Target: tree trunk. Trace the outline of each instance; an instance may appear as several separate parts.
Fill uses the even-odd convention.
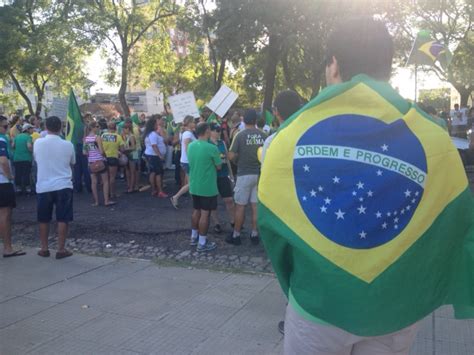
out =
[[[36,73],[33,77],[33,85],[35,89],[36,93],[36,99],[37,97],[36,104],[36,109],[34,114],[40,117],[43,106],[43,101],[46,83],[46,81],[43,81],[41,85],[39,84],[38,80],[38,76]]]
[[[126,98],[126,94],[128,79],[128,68],[129,52],[124,45],[123,50],[121,65],[121,82],[118,95],[119,96],[119,100],[123,113],[125,117],[130,117],[130,110],[127,103]]]
[[[226,58],[224,57],[223,56],[220,60],[220,64],[219,71],[215,85],[215,92],[217,92],[220,88],[221,87],[225,71]]]
[[[34,113],[33,106],[30,99],[29,98],[22,88],[19,82],[12,71],[11,70],[9,74],[17,90],[21,96],[25,101],[28,107],[28,110],[31,115],[35,114]]]
[[[267,57],[267,62],[264,74],[264,83],[265,87],[264,96],[263,109],[271,110],[275,83],[277,65],[279,60],[279,41],[276,35],[270,33],[269,40],[268,50]]]
[[[462,86],[457,86],[456,89],[460,95],[460,106],[463,107],[467,107],[468,103],[468,100],[472,91],[472,88],[466,88]]]

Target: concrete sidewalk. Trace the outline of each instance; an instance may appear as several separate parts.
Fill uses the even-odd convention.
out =
[[[236,274],[172,267],[159,267],[148,261],[92,257],[79,255],[60,261],[38,257],[35,250],[28,250],[28,256],[0,260],[0,354],[151,354],[281,354],[283,337],[277,332],[277,324],[284,316],[285,300],[275,279],[269,276]],[[457,354],[474,354],[474,321],[457,321],[452,319],[450,309],[446,307],[425,319],[411,354]]]

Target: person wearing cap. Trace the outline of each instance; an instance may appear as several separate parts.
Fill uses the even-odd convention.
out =
[[[34,127],[30,124],[27,123],[22,126],[22,132],[15,136],[13,143],[14,154],[13,157],[13,161],[15,169],[15,184],[18,192],[22,193],[31,193],[31,178],[32,161],[33,141],[31,136]]]
[[[245,207],[249,202],[252,207],[252,229],[250,237],[252,244],[257,245],[259,241],[257,227],[257,187],[260,171],[260,164],[257,153],[259,148],[262,147],[266,136],[263,132],[256,128],[257,112],[251,108],[245,111],[244,117],[245,129],[239,132],[235,137],[233,141],[228,154],[229,160],[233,161],[237,163],[237,179],[234,191],[235,209],[235,220],[234,229],[231,235],[226,238],[226,242],[230,244],[237,245],[241,244],[240,232],[244,222],[245,214]]]

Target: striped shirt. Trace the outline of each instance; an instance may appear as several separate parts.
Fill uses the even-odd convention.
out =
[[[96,136],[86,136],[84,140],[84,147],[88,154],[88,162],[91,163],[97,161],[104,160],[104,158],[100,151],[100,150],[96,141]]]

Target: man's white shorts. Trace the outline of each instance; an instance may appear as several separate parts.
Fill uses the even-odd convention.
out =
[[[234,199],[236,204],[242,205],[246,206],[249,202],[252,203],[257,203],[257,188],[259,176],[257,175],[245,175],[243,176],[238,176],[234,190]]]

